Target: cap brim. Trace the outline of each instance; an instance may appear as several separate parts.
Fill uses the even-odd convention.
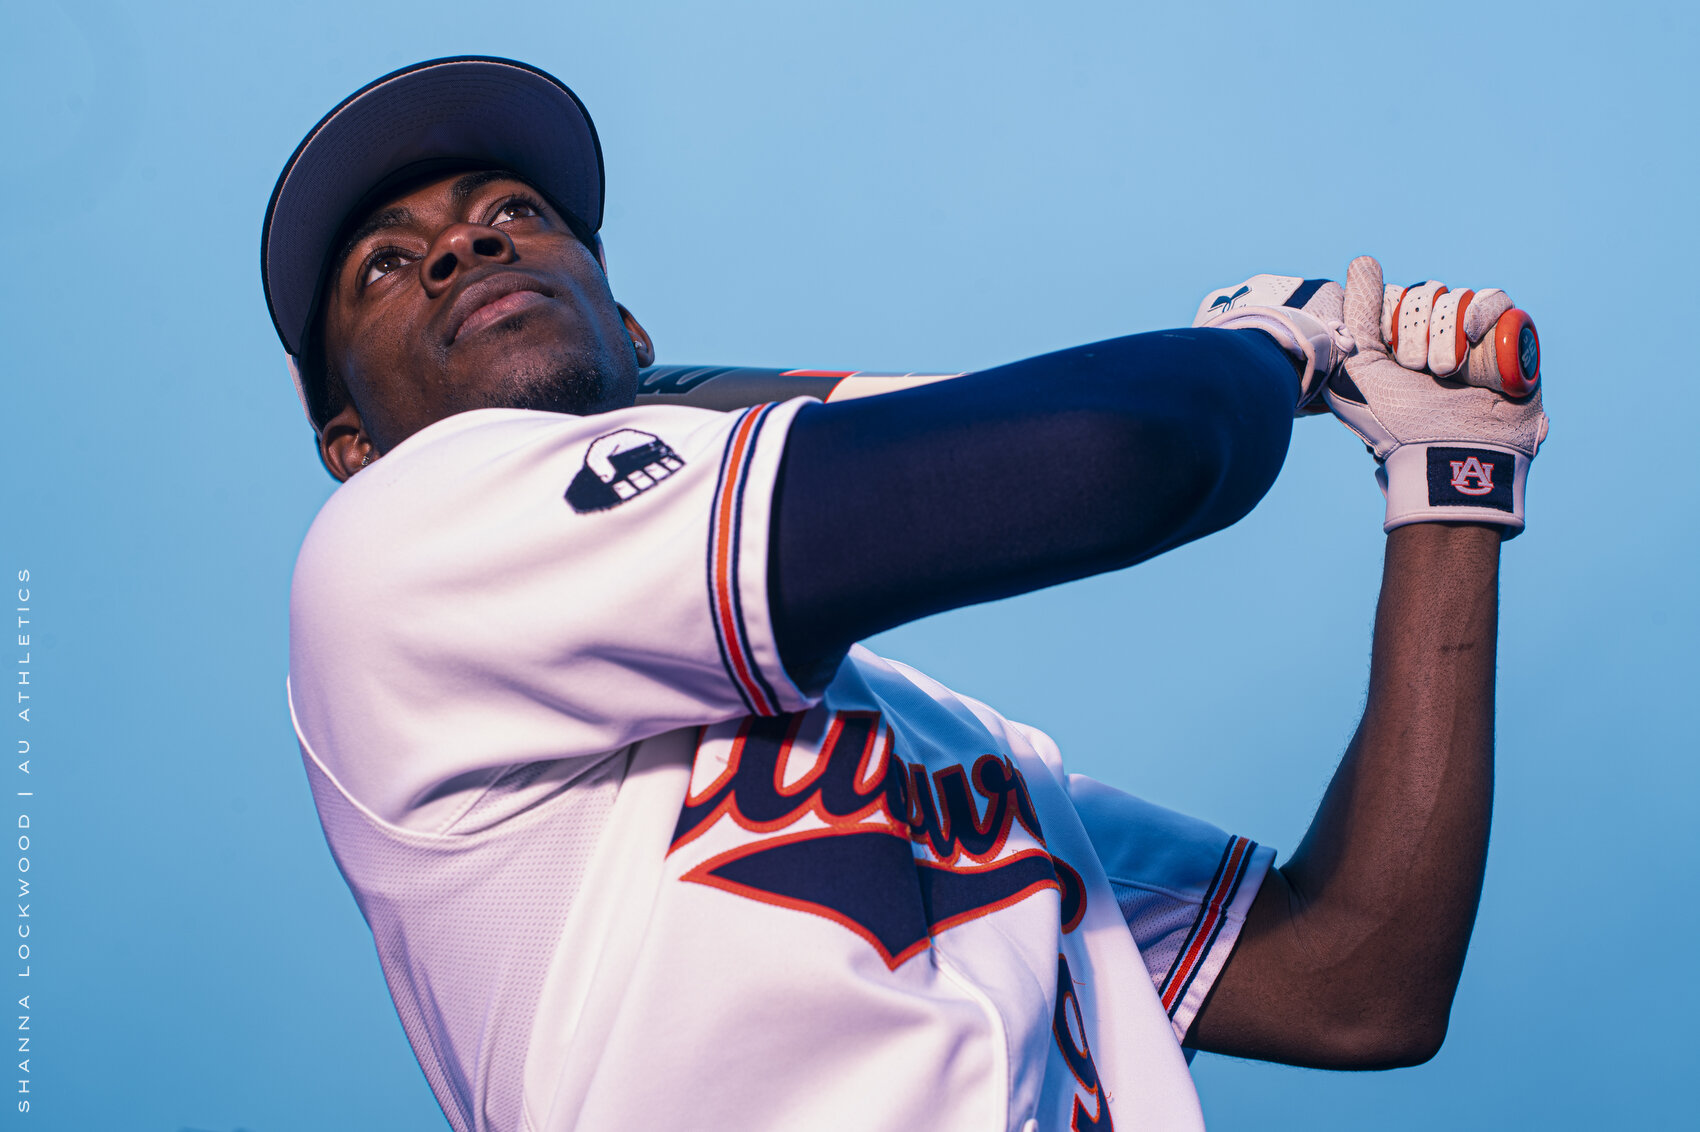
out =
[[[457,57],[420,63],[380,78],[344,100],[311,130],[287,163],[274,189],[262,231],[262,275],[274,326],[290,356],[300,355],[330,246],[350,213],[374,187],[411,166],[433,161],[456,160],[508,168],[595,233],[603,222],[604,176],[599,141],[588,113],[573,92],[549,74],[515,61],[488,57]]]

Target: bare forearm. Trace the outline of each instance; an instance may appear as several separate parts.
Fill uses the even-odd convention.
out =
[[[1417,524],[1391,532],[1375,634],[1369,697],[1363,720],[1308,835],[1283,872],[1302,911],[1296,927],[1314,951],[1341,965],[1340,994],[1403,1017],[1412,1026],[1443,1029],[1475,916],[1485,860],[1491,812],[1499,532],[1483,527]]]
[[[1382,593],[1377,613],[1369,695],[1364,717],[1302,845],[1278,874],[1271,874],[1252,909],[1242,940],[1192,1038],[1200,1047],[1316,1065],[1361,1066],[1408,1063],[1431,1055],[1443,1033],[1477,908],[1490,824],[1499,533],[1479,526],[1426,523],[1396,529],[1389,537]]]

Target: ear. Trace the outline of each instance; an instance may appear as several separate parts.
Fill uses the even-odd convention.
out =
[[[344,482],[380,455],[374,444],[364,431],[358,412],[353,404],[349,403],[320,429],[319,446],[322,463],[334,478]]]
[[[654,364],[655,354],[653,343],[647,332],[631,313],[621,304],[615,303],[631,339],[640,369]]]

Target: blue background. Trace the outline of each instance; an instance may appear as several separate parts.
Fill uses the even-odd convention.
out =
[[[607,150],[612,284],[672,361],[905,369],[978,367],[1092,339],[1187,322],[1204,290],[1261,271],[1339,277],[1352,254],[1377,253],[1393,277],[1503,286],[1540,321],[1554,430],[1529,487],[1529,533],[1506,549],[1496,826],[1481,916],[1446,1047],[1428,1066],[1384,1075],[1310,1072],[1201,1056],[1193,1069],[1216,1129],[1661,1126],[1689,1120],[1694,974],[1696,491],[1692,470],[1696,14],[1674,4],[1310,5],[788,3],[467,5],[463,3],[0,3],[0,197],[7,226],[0,289],[5,504],[0,568],[32,570],[34,719],[4,730],[33,738],[32,1111],[6,1124],[55,1129],[424,1129],[445,1127],[396,1022],[364,927],[323,845],[285,712],[286,592],[296,546],[332,484],[316,464],[261,297],[256,239],[273,178],[304,131],[341,97],[382,72],[430,56],[474,52],[519,56],[562,75],[592,108]],[[889,634],[878,646],[1056,735],[1076,768],[1279,847],[1294,847],[1357,719],[1383,538],[1369,461],[1341,427],[1301,421],[1285,472],[1264,505],[1231,531],[1132,571],[935,619]]]

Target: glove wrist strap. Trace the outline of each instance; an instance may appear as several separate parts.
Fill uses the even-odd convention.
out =
[[[1438,521],[1488,523],[1502,526],[1504,538],[1514,537],[1524,529],[1524,487],[1531,459],[1526,455],[1506,447],[1462,442],[1409,443],[1393,450],[1375,472],[1387,500],[1384,532],[1413,522]]]
[[[1295,308],[1254,307],[1238,307],[1205,324],[1214,329],[1257,329],[1268,333],[1296,363],[1302,366],[1300,397],[1296,407],[1301,410],[1317,397],[1326,380],[1346,354],[1331,327]]]

